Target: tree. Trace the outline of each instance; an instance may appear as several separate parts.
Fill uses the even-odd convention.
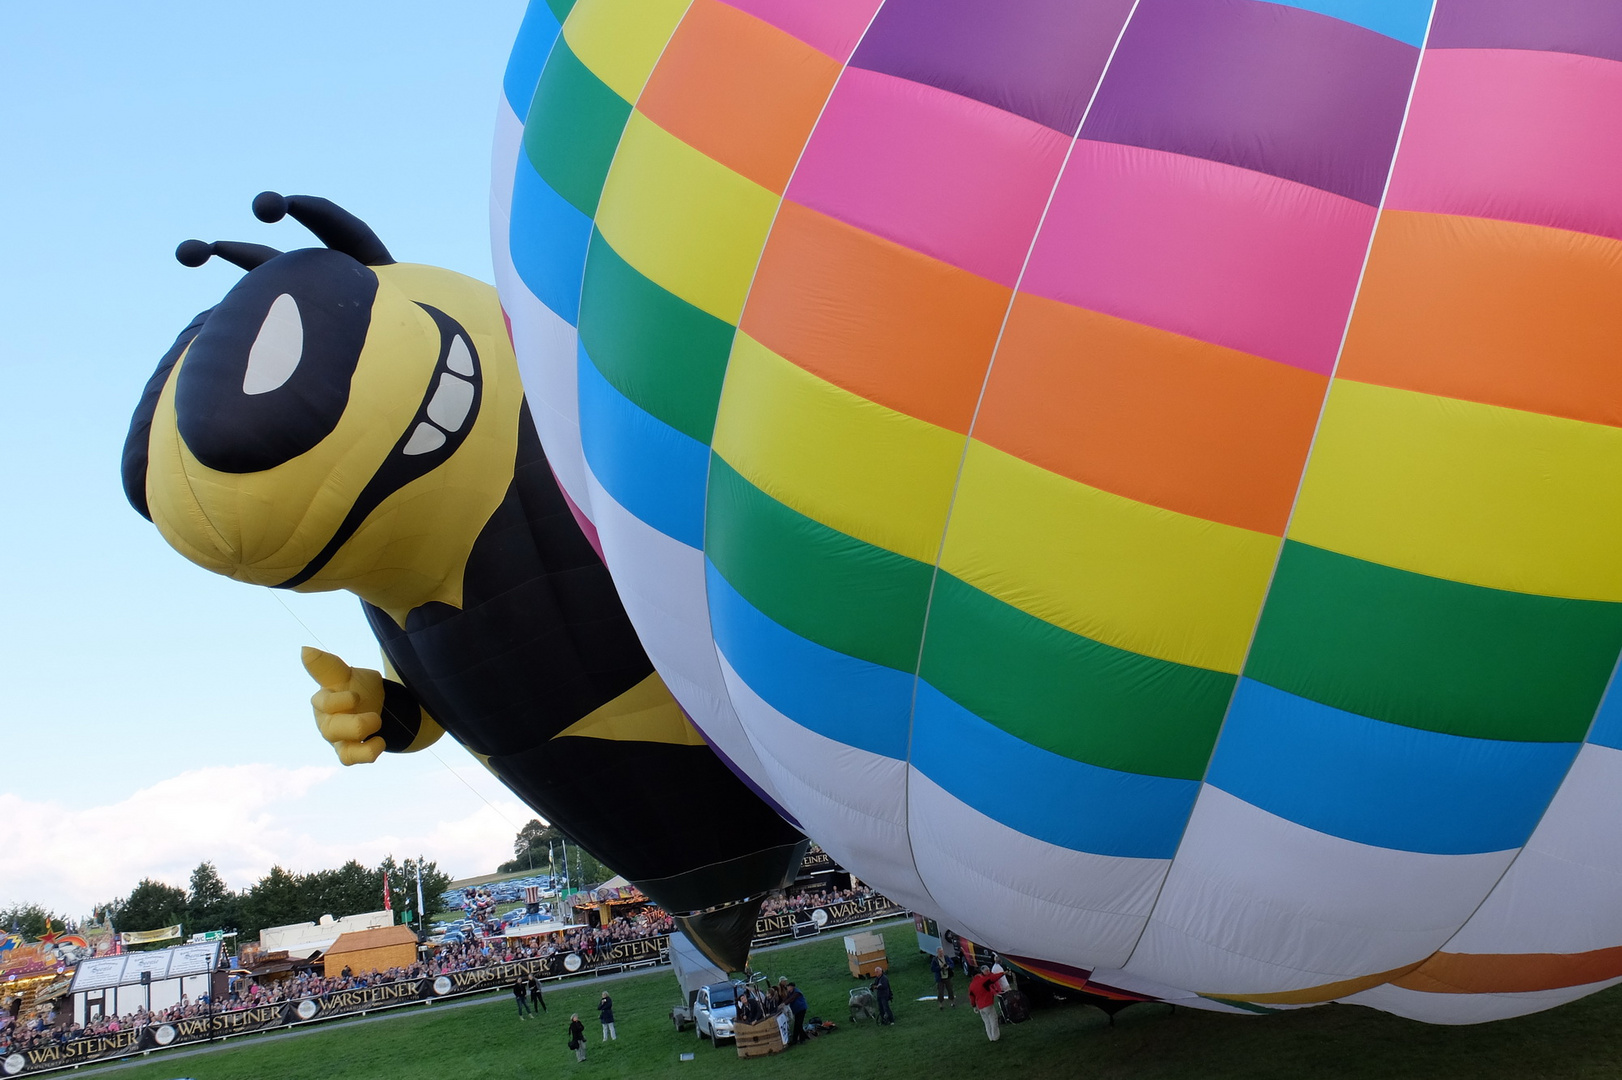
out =
[[[425,911],[418,913],[419,919],[440,909],[441,895],[450,887],[451,877],[437,867],[437,863],[425,859],[421,864],[421,889]],[[418,860],[407,857],[401,867],[403,889],[409,892],[411,909],[416,910],[416,887]]]
[[[239,897],[228,888],[212,862],[206,860],[192,871],[186,903],[186,919],[188,928],[193,932],[230,929],[235,928],[239,917]]]
[[[37,903],[22,903],[0,910],[0,937],[14,932],[28,939],[37,939],[47,933],[47,924],[60,928],[64,920]]]
[[[306,909],[314,913],[313,918],[328,913],[338,918],[377,910],[382,907],[382,893],[381,876],[378,870],[367,868],[355,860],[350,860],[336,870],[317,871],[304,877],[302,890],[305,900]]]
[[[266,927],[311,921],[322,912],[310,914],[304,893],[302,876],[288,871],[279,866],[273,866],[267,875],[254,884],[242,898],[240,928],[245,940],[257,938],[259,931]]]
[[[539,866],[544,862],[548,842],[555,839],[560,835],[556,829],[538,819],[532,819],[519,830],[513,845],[514,859],[512,863],[504,865],[502,872],[507,872],[506,867],[510,866],[515,869]]]
[[[149,878],[143,878],[126,898],[114,901],[114,918],[117,929],[127,931],[145,931],[185,923],[187,909],[187,897],[184,890]]]

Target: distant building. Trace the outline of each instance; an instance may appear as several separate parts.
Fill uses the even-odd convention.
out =
[[[347,966],[354,975],[408,966],[416,961],[418,940],[415,932],[403,924],[379,928],[345,933],[336,940],[323,956],[323,972],[326,977],[339,976]]]
[[[264,928],[260,933],[259,944],[264,953],[285,952],[290,956],[301,957],[329,949],[340,936],[347,933],[388,927],[394,924],[393,911],[383,910],[334,919],[331,915],[323,915],[319,921]]]

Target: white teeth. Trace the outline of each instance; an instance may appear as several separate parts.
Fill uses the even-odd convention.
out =
[[[407,456],[415,456],[437,449],[446,442],[445,434],[428,423],[418,423],[402,452]]]
[[[474,373],[473,361],[468,347],[464,339],[459,335],[454,338],[447,355],[447,365],[450,369],[458,374],[471,377]]]
[[[472,383],[449,374],[442,374],[439,385],[427,407],[427,415],[432,421],[448,431],[454,432],[460,428],[467,416],[473,400],[474,388]]]
[[[242,387],[245,395],[258,395],[272,391],[283,385],[293,374],[302,356],[303,334],[301,317],[295,300],[290,294],[282,293],[273,301],[250,349]]]

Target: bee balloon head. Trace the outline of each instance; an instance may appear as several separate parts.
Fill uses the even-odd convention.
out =
[[[174,252],[179,263],[196,268],[216,256],[247,271],[218,305],[198,316],[177,339],[149,381],[126,441],[123,472],[127,497],[183,555],[211,569],[254,583],[291,588],[352,588],[376,602],[416,597],[448,573],[423,535],[405,545],[425,558],[406,558],[397,529],[431,531],[430,515],[465,512],[492,483],[473,478],[487,452],[506,453],[509,475],[518,399],[516,366],[493,288],[448,270],[397,262],[369,225],[326,198],[264,192],[253,200],[254,215],[269,224],[291,216],[326,246],[288,251],[246,242],[186,240]]]

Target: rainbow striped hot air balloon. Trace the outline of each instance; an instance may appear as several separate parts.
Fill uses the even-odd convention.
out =
[[[1622,5],[1586,0],[536,0],[513,51],[497,148],[493,221],[500,285],[539,429],[564,488],[595,534],[654,663],[713,744],[843,863],[899,900],[1034,966],[1104,986],[1220,1010],[1353,1001],[1432,1022],[1473,1022],[1548,1008],[1622,979],[1622,695],[1607,698],[1622,631]]]

